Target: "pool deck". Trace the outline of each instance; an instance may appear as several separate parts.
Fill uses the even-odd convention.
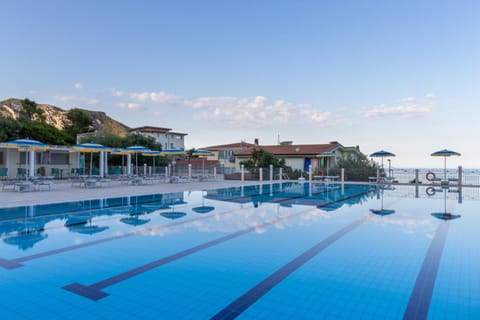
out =
[[[5,207],[15,207],[19,206],[82,200],[138,195],[191,191],[205,190],[246,185],[258,184],[258,181],[221,180],[200,182],[196,181],[173,183],[162,182],[153,184],[131,185],[123,184],[115,182],[109,185],[99,187],[89,188],[73,186],[71,181],[67,180],[55,180],[50,190],[42,188],[41,190],[19,192],[12,190],[0,190],[0,208]]]

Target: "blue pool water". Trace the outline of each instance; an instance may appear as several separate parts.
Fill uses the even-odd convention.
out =
[[[0,319],[130,319],[134,318],[157,319],[310,319],[329,318],[340,319],[457,318],[468,319],[480,318],[480,268],[478,197],[469,196],[469,190],[415,188],[408,186],[381,189],[367,185],[331,185],[300,183],[283,183],[200,191],[114,198],[0,209]]]

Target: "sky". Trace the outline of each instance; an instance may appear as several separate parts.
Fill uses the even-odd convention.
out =
[[[460,152],[462,157],[449,157],[448,167],[480,168],[479,128],[480,108],[480,0],[404,0],[400,1],[376,0],[208,1],[136,1],[0,0],[0,41],[0,100],[11,98],[28,98],[65,109],[76,107],[101,111],[130,127],[155,126],[170,128],[175,132],[186,133],[185,142],[187,149],[259,139],[260,144],[276,144],[280,141],[292,141],[296,144],[319,144],[337,141],[346,146],[358,146],[365,155],[383,149],[397,154],[391,161],[393,167],[443,167],[443,159],[431,157],[431,153],[445,148]]]

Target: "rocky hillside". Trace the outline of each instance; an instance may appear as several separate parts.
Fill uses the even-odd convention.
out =
[[[95,131],[99,133],[114,134],[120,136],[126,136],[128,132],[129,127],[109,117],[103,112],[81,109],[87,113],[92,121]],[[65,124],[69,124],[69,120],[65,117],[68,111],[52,105],[37,103],[38,107],[44,111],[45,122],[61,130],[63,129]],[[21,112],[23,109],[20,99],[12,99],[14,98],[0,101],[0,116],[3,117],[18,120],[22,117]]]

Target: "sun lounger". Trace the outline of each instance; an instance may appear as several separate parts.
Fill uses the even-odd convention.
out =
[[[33,183],[36,190],[41,190],[42,187],[48,187],[48,190],[51,190],[51,188],[54,184],[53,181],[48,180],[50,179],[38,178],[40,179],[36,179],[32,180]]]
[[[18,192],[26,192],[33,191],[34,189],[34,185],[32,182],[28,181],[16,181],[15,184],[14,190]]]
[[[7,180],[2,183],[2,191],[7,190],[15,191],[15,182],[16,184],[17,180]]]

